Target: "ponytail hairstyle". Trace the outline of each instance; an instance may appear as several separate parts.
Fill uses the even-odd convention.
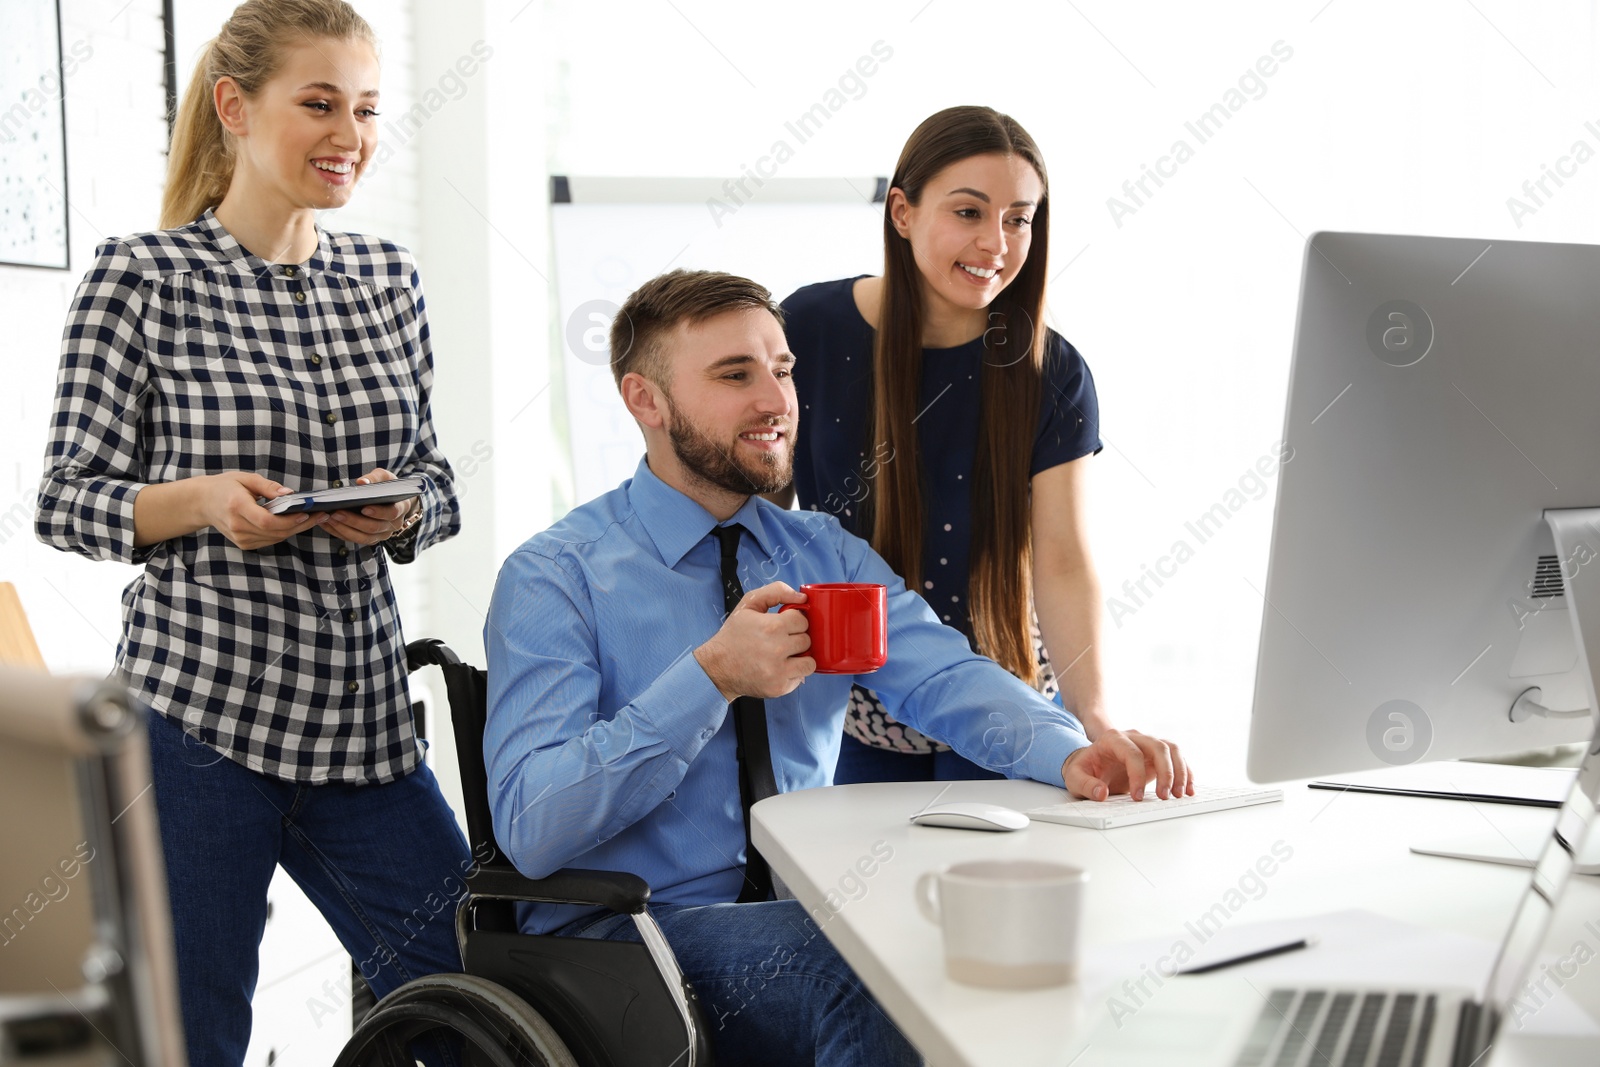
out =
[[[377,39],[369,24],[343,0],[248,0],[235,9],[214,40],[205,45],[175,119],[160,219],[162,229],[183,226],[220,204],[230,185],[234,166],[234,140],[223,127],[215,109],[214,90],[219,78],[231,77],[247,97],[256,94],[281,66],[285,49],[313,38],[363,41],[377,50]]]
[[[939,111],[919,125],[904,146],[891,182],[913,207],[920,202],[927,182],[946,167],[975,155],[1019,156],[1036,170],[1044,190],[1033,214],[1031,246],[1024,267],[987,309],[977,451],[970,483],[972,520],[968,605],[978,650],[1032,685],[1039,669],[1031,635],[1032,548],[1030,530],[1030,467],[1040,405],[1046,337],[1044,309],[1049,227],[1048,177],[1037,144],[1015,120],[988,107],[962,106]],[[871,445],[893,457],[879,468],[877,490],[863,501],[862,522],[873,546],[913,590],[922,588],[925,512],[916,419],[922,373],[923,289],[911,242],[897,231],[886,203],[884,218],[885,263],[880,316],[875,342],[871,413]]]

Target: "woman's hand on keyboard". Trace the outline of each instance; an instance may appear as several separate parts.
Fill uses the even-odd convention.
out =
[[[1098,801],[1126,791],[1136,800],[1143,799],[1146,784],[1154,778],[1156,795],[1161,799],[1194,794],[1193,774],[1183,759],[1176,744],[1132,730],[1109,729],[1100,734],[1094,743],[1071,753],[1062,766],[1063,785],[1073,794]]]

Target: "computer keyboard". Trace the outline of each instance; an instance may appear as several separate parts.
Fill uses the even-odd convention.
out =
[[[1125,794],[1109,798],[1105,801],[1079,800],[1028,809],[1025,813],[1031,820],[1101,830],[1282,800],[1282,789],[1253,787],[1239,788],[1201,787],[1191,796],[1162,800],[1156,796],[1153,786],[1146,785],[1145,800],[1135,801]]]
[[[1308,1063],[1317,1065],[1397,1067],[1424,1062],[1440,1011],[1439,997],[1426,993],[1344,992],[1278,989],[1271,992],[1245,1045],[1235,1062],[1235,1067],[1295,1067]]]

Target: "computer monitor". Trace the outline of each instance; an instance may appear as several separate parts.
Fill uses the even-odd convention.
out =
[[[1600,509],[1600,470],[1600,246],[1318,232],[1307,243],[1283,441],[1287,450],[1280,476],[1265,589],[1248,760],[1249,777],[1264,782],[1458,757],[1498,755],[1589,739],[1594,735],[1595,688],[1581,637],[1600,655]]]

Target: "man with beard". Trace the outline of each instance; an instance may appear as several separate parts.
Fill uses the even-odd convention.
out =
[[[780,490],[790,481],[798,413],[780,311],[761,285],[722,273],[672,271],[632,293],[612,324],[612,367],[623,399],[644,433],[647,453],[630,481],[575,510],[516,550],[502,567],[485,630],[490,684],[485,749],[497,839],[523,874],[540,878],[566,866],[630,872],[649,882],[652,913],[706,1010],[719,1063],[894,1065],[918,1058],[796,901],[773,899],[770,870],[748,842],[748,805],[769,794],[831,784],[852,675],[814,675],[805,614],[770,610],[803,600],[802,583],[871,582],[888,587],[889,661],[870,681],[896,717],[996,771],[1058,785],[1097,799],[1154,781],[1160,797],[1183,793],[1190,775],[1175,747],[1129,730],[1090,744],[1076,719],[969,646],[864,543],[823,512],[786,512],[757,494]],[[631,918],[572,905],[524,906],[523,929],[603,939],[638,939]]]

